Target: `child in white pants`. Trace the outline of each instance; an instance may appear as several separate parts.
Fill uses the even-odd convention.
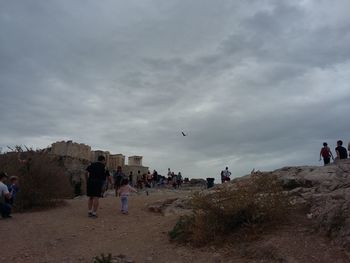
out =
[[[129,183],[128,179],[123,179],[121,185],[121,186],[118,191],[118,195],[120,196],[121,204],[121,212],[124,214],[128,214],[128,197],[131,191],[132,192],[137,192],[137,190],[129,185]]]

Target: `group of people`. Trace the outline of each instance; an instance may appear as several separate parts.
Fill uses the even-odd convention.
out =
[[[7,218],[12,218],[11,214],[15,199],[16,199],[16,195],[19,189],[18,186],[18,177],[14,176],[9,177],[5,172],[1,172],[0,175],[0,209],[1,217],[6,219]],[[9,181],[8,185],[6,183]]]
[[[168,171],[166,184],[168,185],[172,185],[173,189],[180,188],[183,182],[183,178],[181,172],[178,172],[178,174],[176,174],[169,169],[171,168],[168,168]]]
[[[179,188],[183,182],[183,178],[181,172],[177,174],[170,171],[169,167],[167,177],[160,175],[155,169],[152,174],[149,170],[147,174],[143,174],[139,171],[137,171],[137,175],[134,177],[132,170],[127,177],[122,170],[122,166],[118,166],[117,170],[113,174],[113,179],[115,188],[117,194],[117,190],[121,183],[123,178],[129,178],[129,184],[134,187],[138,189],[148,188],[161,187],[166,185],[171,186],[175,188]]]
[[[331,158],[333,161],[337,160],[341,160],[345,159],[350,158],[350,143],[349,141],[347,150],[343,145],[343,141],[338,139],[337,143],[337,147],[335,147],[335,151],[336,155],[335,158],[330,148],[326,142],[323,143],[323,146],[320,151],[320,156],[319,160],[320,162],[323,158],[324,164],[325,165],[329,165]],[[226,183],[224,182],[230,181],[231,172],[227,169],[229,168],[227,166],[225,169],[221,171],[221,183]]]
[[[88,199],[88,216],[96,219],[99,205],[99,201],[107,187],[105,186],[109,184],[114,185],[115,195],[120,198],[121,206],[121,212],[124,214],[128,214],[128,197],[131,192],[137,192],[145,187],[150,188],[157,186],[161,186],[166,184],[170,185],[174,188],[178,188],[182,185],[183,179],[181,173],[176,174],[168,169],[168,177],[159,175],[155,169],[151,175],[150,171],[146,174],[141,175],[139,170],[135,179],[132,172],[127,176],[124,173],[121,166],[118,166],[116,171],[114,171],[112,177],[110,173],[106,168],[106,158],[102,155],[98,157],[98,161],[90,164],[86,170],[87,193]]]
[[[338,140],[337,142],[337,146],[335,149],[336,157],[334,157],[331,150],[326,142],[323,143],[323,146],[320,151],[320,156],[319,161],[320,159],[320,162],[323,157],[324,165],[328,165],[330,163],[331,157],[334,162],[334,160],[338,160],[347,159],[349,155],[350,157],[350,143],[349,141],[348,148],[347,150],[343,145],[343,141],[342,140]],[[349,154],[348,152],[349,150]]]

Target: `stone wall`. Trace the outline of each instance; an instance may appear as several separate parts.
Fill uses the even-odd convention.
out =
[[[132,156],[128,157],[128,165],[125,164],[125,159],[126,157],[122,154],[110,154],[110,152],[106,151],[99,150],[91,151],[91,147],[85,144],[75,143],[71,141],[63,141],[59,142],[56,142],[52,144],[50,152],[53,154],[64,157],[68,157],[75,158],[80,160],[84,160],[84,164],[86,167],[89,162],[97,162],[98,156],[103,155],[106,159],[106,166],[111,172],[117,169],[118,165],[122,167],[125,175],[129,175],[130,171],[132,171],[134,175],[133,180],[136,183],[137,172],[140,171],[141,174],[147,174],[149,168],[142,165],[143,156]],[[86,168],[79,167],[79,169],[75,169],[73,164],[66,160],[70,159],[65,159],[68,163],[67,165],[72,174],[74,174],[74,179],[79,176],[75,175],[74,173],[80,174]]]
[[[91,154],[91,147],[87,145],[83,144],[75,143],[71,141],[63,141],[59,142],[56,142],[52,144],[51,149],[51,153],[56,155],[63,156],[67,156],[75,158],[77,158],[85,160],[90,160]]]
[[[132,156],[128,157],[128,165],[135,166],[142,166],[142,158],[144,157],[140,156]]]
[[[108,167],[111,171],[116,170],[118,166],[124,167],[125,165],[125,156],[121,154],[114,154],[109,156],[109,165]]]

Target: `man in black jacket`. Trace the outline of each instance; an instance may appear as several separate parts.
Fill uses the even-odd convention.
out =
[[[343,142],[340,140],[338,140],[337,143],[337,147],[335,148],[337,156],[337,159],[347,159],[347,152],[346,148],[342,146]]]
[[[97,218],[97,212],[99,204],[99,198],[101,197],[102,187],[106,179],[106,172],[105,167],[106,161],[104,156],[99,156],[98,161],[89,165],[86,170],[87,170],[87,196],[89,197],[88,204],[88,216],[90,217]],[[109,182],[110,181],[110,177],[108,177]]]

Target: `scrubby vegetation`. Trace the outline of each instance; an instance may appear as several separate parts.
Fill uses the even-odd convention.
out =
[[[113,255],[109,254],[106,256],[103,254],[99,255],[101,256],[96,256],[93,261],[95,263],[111,263],[112,261],[112,256]]]
[[[181,217],[175,226],[169,233],[170,239],[182,242],[189,242],[196,246],[200,246],[205,245],[211,242],[221,242],[229,237],[234,233],[246,229],[262,229],[276,222],[284,220],[288,214],[289,206],[289,202],[288,198],[283,192],[282,186],[275,176],[271,175],[258,175],[253,176],[248,180],[224,186],[209,192],[204,191],[195,194],[192,198],[193,215]]]
[[[121,263],[134,262],[136,262],[131,259],[126,257],[125,255],[121,254],[120,254],[116,256],[112,256],[112,254],[110,253],[107,255],[102,254],[99,256],[97,256],[93,258],[93,263],[109,263],[116,262]],[[146,262],[148,262],[147,260]]]
[[[0,155],[0,164],[1,170],[5,172],[10,176],[17,176],[19,179],[19,184],[20,190],[18,193],[15,203],[15,210],[20,211],[36,208],[47,207],[57,205],[63,198],[72,197],[72,188],[67,177],[64,173],[64,167],[60,166],[57,158],[44,151],[28,149],[24,151],[18,146],[14,151]]]

